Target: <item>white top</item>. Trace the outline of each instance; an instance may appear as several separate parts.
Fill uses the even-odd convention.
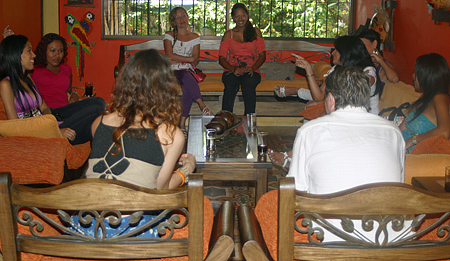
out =
[[[380,117],[367,112],[365,108],[346,107],[327,115],[308,122],[298,129],[294,144],[292,161],[287,177],[294,177],[296,190],[303,191],[314,194],[322,194],[333,193],[361,185],[379,182],[404,182],[405,143],[397,126],[390,122]],[[325,234],[326,242],[340,239],[329,232]],[[361,231],[360,222],[355,221],[355,228]],[[336,226],[340,224],[340,220],[329,220]],[[393,234],[389,231],[389,239]],[[369,233],[373,238],[375,233]]]
[[[191,40],[187,42],[183,42],[179,40],[176,41],[174,46],[173,47],[173,53],[181,56],[188,57],[192,57],[193,53],[193,47],[200,44],[200,37],[196,38]],[[189,69],[193,69],[192,64],[190,63],[174,63],[176,64],[172,64],[172,69],[177,70]],[[174,38],[170,34],[165,34],[163,40],[170,40],[173,45]]]
[[[371,76],[375,79],[374,83],[370,86],[370,96],[371,94],[370,101],[370,108],[369,112],[374,114],[377,115],[379,114],[379,94],[374,95],[375,91],[376,91],[377,77],[376,70],[374,67],[370,66],[369,66],[363,69],[364,73],[365,72],[370,76]]]

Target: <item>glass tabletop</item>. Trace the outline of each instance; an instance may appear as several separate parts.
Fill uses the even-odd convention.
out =
[[[187,152],[194,155],[199,166],[206,163],[233,162],[235,163],[240,162],[245,163],[243,162],[262,164],[266,163],[271,165],[271,162],[265,157],[258,157],[257,152],[257,139],[255,134],[248,134],[246,131],[246,123],[245,116],[242,122],[242,125],[226,134],[220,139],[216,139],[216,153],[215,157],[211,157],[207,156],[206,143],[205,127],[215,116],[190,116],[188,137]]]

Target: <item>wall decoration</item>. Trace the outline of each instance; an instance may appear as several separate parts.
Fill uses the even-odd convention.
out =
[[[70,36],[75,42],[71,45],[75,45],[77,49],[77,58],[76,62],[77,70],[77,74],[80,80],[84,77],[84,52],[91,54],[91,45],[88,39],[88,35],[92,32],[93,26],[92,22],[95,18],[95,15],[88,11],[79,22],[73,15],[70,14],[70,13],[65,16],[65,20],[68,24],[67,29]]]
[[[448,22],[450,26],[450,11],[446,11],[450,8],[450,0],[427,0],[428,3],[429,13],[432,13],[432,18],[435,22],[436,26],[437,25],[439,21]]]
[[[93,1],[95,0],[67,0],[67,4],[63,5],[66,6],[83,7],[96,7],[93,5]]]

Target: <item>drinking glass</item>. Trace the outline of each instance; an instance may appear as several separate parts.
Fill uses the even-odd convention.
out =
[[[206,129],[206,144],[207,156],[210,157],[215,157],[216,153],[216,142],[215,144],[216,138],[216,129]]]
[[[256,114],[254,113],[250,113],[246,115],[247,119],[247,129],[249,134],[255,134],[257,129],[256,128],[257,122],[256,118]]]
[[[84,96],[88,97],[92,97],[93,95],[93,83],[91,82],[86,82],[85,85],[85,92]]]
[[[267,141],[268,133],[266,132],[260,132],[258,133],[257,142],[258,154],[261,155],[266,155],[268,147],[267,146]]]

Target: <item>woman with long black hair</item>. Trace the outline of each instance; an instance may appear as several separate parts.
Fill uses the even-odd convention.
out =
[[[224,93],[222,105],[222,110],[233,112],[234,102],[237,93],[240,87],[244,98],[245,114],[254,113],[256,106],[256,88],[262,79],[258,68],[265,62],[266,56],[265,44],[260,29],[253,26],[249,19],[249,12],[246,6],[241,3],[236,3],[232,8],[231,14],[236,26],[224,34],[220,47],[219,54],[219,63],[225,70],[222,77],[224,85]]]
[[[430,53],[421,56],[417,58],[415,66],[415,72],[413,75],[415,89],[424,93],[411,106],[408,114],[405,120],[400,126],[404,138],[406,143],[405,147],[411,151],[417,143],[430,137],[437,136],[443,136],[448,140],[450,136],[450,117],[449,113],[450,101],[449,86],[450,88],[450,70],[447,61],[441,55],[434,53]]]
[[[380,85],[374,64],[370,55],[361,39],[355,36],[343,36],[336,39],[334,43],[335,49],[332,53],[333,59],[333,64],[336,66],[352,67],[357,66],[367,73],[370,79],[371,89],[370,108],[368,108],[370,113],[379,114],[378,102],[379,102]],[[325,84],[319,86],[314,75],[313,69],[310,63],[302,57],[297,55],[296,65],[306,70],[306,75],[309,85],[309,90],[301,88],[278,86],[275,87],[275,93],[279,92],[280,88],[283,87],[283,92],[285,96],[296,95],[305,100],[313,100],[320,103],[325,97]],[[333,67],[325,76],[329,75],[334,69]]]

